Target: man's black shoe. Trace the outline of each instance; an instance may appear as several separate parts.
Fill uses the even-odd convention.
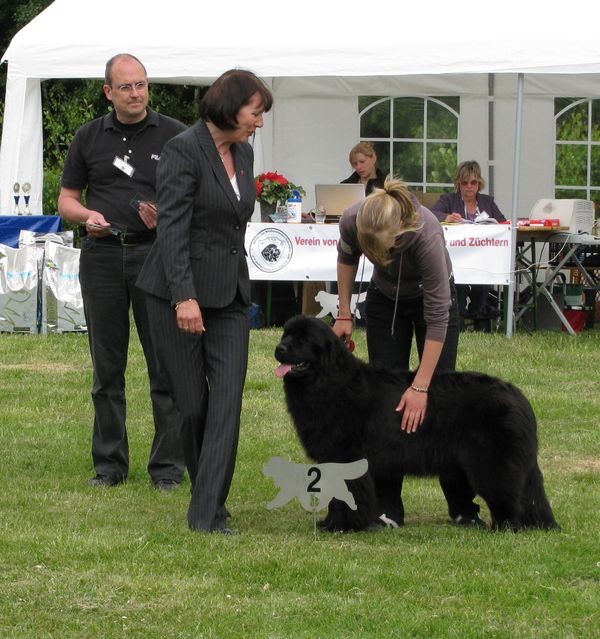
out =
[[[160,479],[155,482],[154,485],[156,489],[162,492],[169,492],[173,490],[178,488],[182,483],[173,479],[165,478],[164,479]]]
[[[118,485],[124,482],[126,480],[122,477],[103,475],[97,475],[92,478],[88,482],[90,486],[95,487],[110,487]]]

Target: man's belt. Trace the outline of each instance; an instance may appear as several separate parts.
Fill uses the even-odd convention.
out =
[[[117,244],[123,246],[133,246],[154,241],[156,237],[156,229],[136,232],[136,231],[121,230],[111,227],[110,234],[102,237],[94,236],[95,240],[105,243]],[[85,236],[89,235],[84,226],[80,230],[80,235]]]

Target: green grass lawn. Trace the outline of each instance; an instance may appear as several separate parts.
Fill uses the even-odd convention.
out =
[[[573,337],[560,333],[516,334],[510,341],[498,334],[462,334],[458,368],[485,371],[521,385],[538,414],[541,469],[561,532],[492,533],[449,525],[444,498],[436,480],[412,479],[405,480],[406,525],[400,530],[351,534],[314,534],[312,516],[295,501],[271,512],[264,506],[278,492],[274,482],[261,474],[265,462],[274,454],[299,462],[306,461],[285,409],[281,381],[275,378],[273,351],[281,329],[253,330],[237,467],[229,502],[239,537],[190,533],[186,524],[190,484],[171,494],[157,493],[145,470],[153,430],[143,358],[137,340],[132,343],[127,381],[131,469],[128,484],[110,489],[92,489],[86,483],[93,473],[90,451],[92,413],[87,338],[80,334],[47,337],[0,334],[0,635],[1,639],[140,638],[357,638],[362,637],[543,638],[600,637],[600,333],[598,329]],[[364,334],[356,333],[357,355],[366,357]]]

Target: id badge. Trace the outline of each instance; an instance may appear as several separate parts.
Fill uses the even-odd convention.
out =
[[[113,165],[124,173],[131,178],[135,170],[135,168],[122,158],[115,156],[113,161]]]

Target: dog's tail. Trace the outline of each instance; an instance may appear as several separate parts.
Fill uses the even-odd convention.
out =
[[[523,528],[559,529],[559,527],[555,519],[549,502],[544,489],[542,473],[537,463],[531,470],[528,476],[524,492],[523,511],[522,509],[521,521]]]

